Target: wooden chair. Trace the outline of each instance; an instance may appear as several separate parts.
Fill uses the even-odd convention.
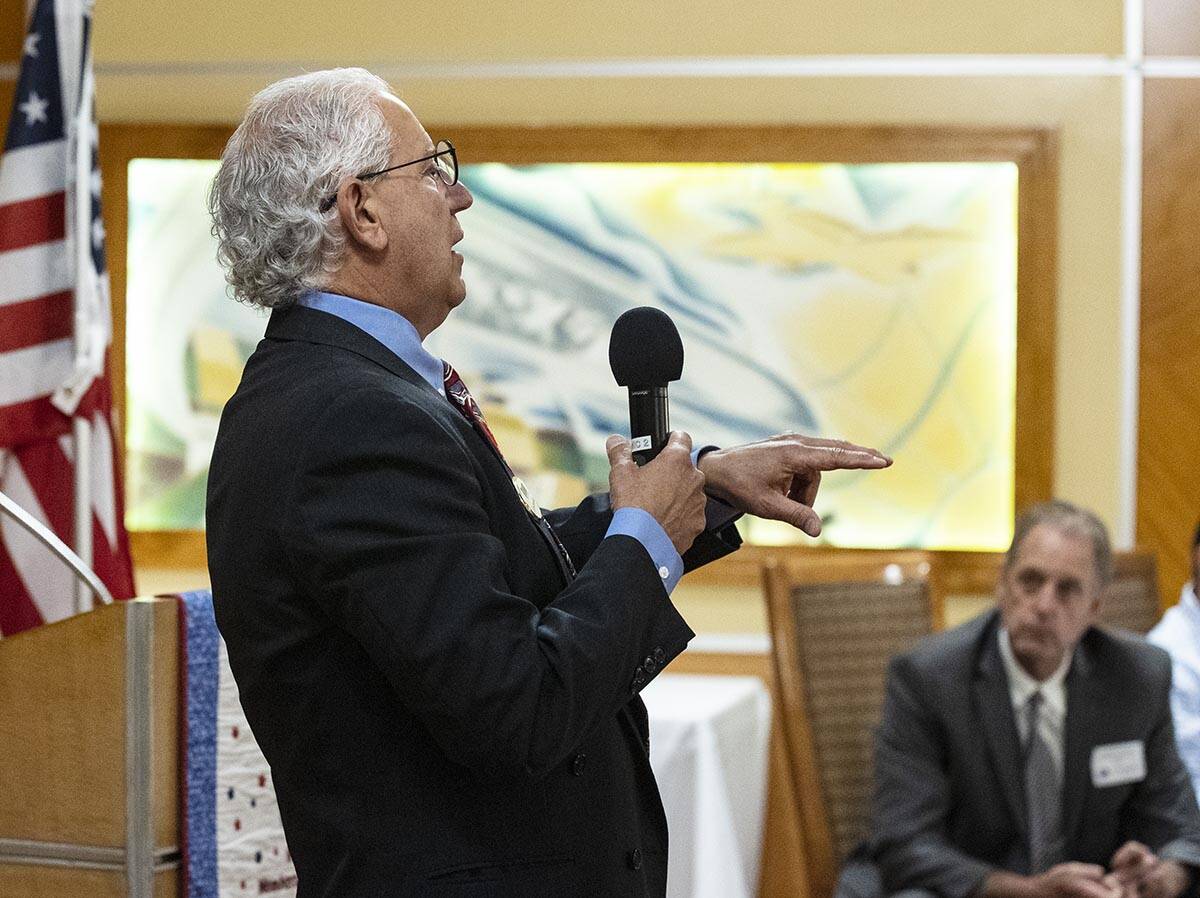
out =
[[[1117,553],[1114,558],[1115,576],[1106,593],[1101,606],[1100,621],[1104,625],[1122,628],[1144,635],[1158,622],[1161,612],[1155,557],[1152,552],[1137,551]]]
[[[782,726],[804,843],[807,880],[813,898],[832,896],[839,867],[856,843],[866,835],[869,822],[874,733],[882,706],[887,660],[933,630],[941,615],[929,553],[908,551],[860,552],[809,558],[799,552],[765,562],[764,577],[777,687],[777,714]]]

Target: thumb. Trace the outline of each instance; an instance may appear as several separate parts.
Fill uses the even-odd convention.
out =
[[[811,508],[777,493],[772,492],[764,496],[760,508],[752,512],[758,516],[781,521],[799,529],[811,537],[819,537],[822,527],[821,517]]]
[[[673,444],[682,447],[685,451],[690,452],[693,446],[690,434],[684,431],[673,430],[669,433],[668,438],[667,445]]]
[[[608,437],[606,443],[606,452],[611,466],[615,466],[624,461],[632,462],[632,457],[629,440],[623,436],[614,434]]]

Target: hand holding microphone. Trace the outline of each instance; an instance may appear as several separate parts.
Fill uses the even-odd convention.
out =
[[[625,312],[616,321],[610,336],[609,357],[611,370],[618,385],[628,387],[631,429],[631,449],[634,461],[641,465],[653,459],[666,443],[669,429],[668,383],[680,379],[683,366],[683,346],[676,326],[664,312],[651,307],[638,307]]]
[[[610,465],[610,504],[614,511],[624,507],[637,507],[652,515],[666,533],[678,553],[682,555],[704,529],[706,500],[704,490],[705,477],[693,464],[691,458],[692,443],[689,435],[681,431],[670,432],[656,458],[640,467],[634,462],[630,441],[621,436],[610,436],[606,444]]]
[[[667,314],[652,307],[637,307],[622,314],[613,325],[609,348],[610,365],[618,385],[628,387],[632,439],[610,436],[606,445],[610,466],[610,500],[613,510],[628,506],[641,508],[656,519],[681,555],[686,551],[705,526],[704,475],[691,463],[692,438],[684,432],[669,432],[668,383],[679,379],[683,369],[683,346],[676,327]]]
[[[700,460],[700,487],[736,510],[787,523],[813,537],[820,535],[822,522],[813,507],[823,471],[882,469],[892,465],[892,459],[880,451],[840,440],[830,440],[793,433],[783,433],[760,441],[709,452]],[[615,509],[618,492],[617,472],[631,451],[631,462],[652,467],[649,463],[660,452],[675,447],[675,440],[668,441],[669,421],[667,384],[682,376],[683,347],[676,327],[666,314],[648,306],[625,311],[615,322],[610,340],[609,359],[617,384],[628,387],[632,441],[611,436],[608,446]],[[680,460],[671,461],[668,476],[685,477]],[[684,534],[694,522],[690,512],[693,503],[686,503]],[[687,540],[685,548],[699,532],[699,528]],[[681,542],[668,530],[677,547]],[[691,445],[687,438],[689,469]],[[627,505],[639,505],[639,501],[624,501]],[[703,505],[699,521],[703,525]]]

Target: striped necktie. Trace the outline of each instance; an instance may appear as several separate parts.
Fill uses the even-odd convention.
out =
[[[443,374],[445,394],[451,403],[487,443],[508,474],[519,499],[536,527],[549,544],[554,553],[566,581],[570,582],[576,575],[576,570],[565,548],[552,528],[544,518],[525,485],[515,474],[501,452],[499,445],[488,425],[478,404],[459,375],[448,362],[443,361]]]
[[[1038,725],[1044,698],[1039,690],[1028,699],[1025,709],[1027,734],[1023,751],[1024,776],[1028,814],[1030,874],[1041,873],[1062,860],[1064,847],[1062,829],[1062,785],[1049,746]]]

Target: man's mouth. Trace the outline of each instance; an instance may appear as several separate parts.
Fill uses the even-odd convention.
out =
[[[1014,634],[1018,639],[1040,643],[1047,642],[1051,634],[1047,631],[1041,629],[1029,627],[1025,627],[1017,630]]]

